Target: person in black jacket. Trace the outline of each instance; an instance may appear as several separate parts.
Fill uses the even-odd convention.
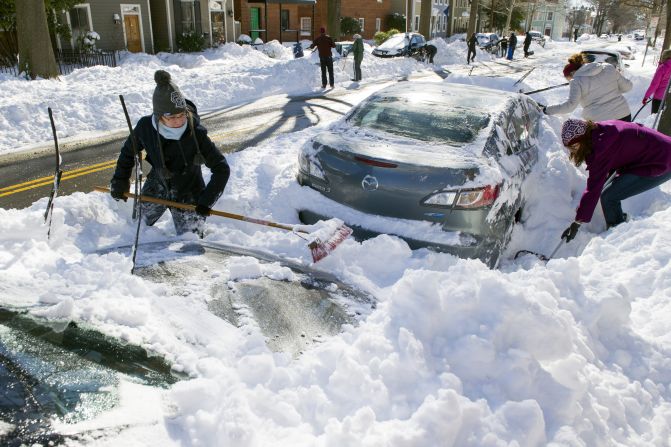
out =
[[[468,39],[467,44],[468,48],[467,59],[467,64],[470,64],[470,62],[475,60],[476,50],[477,41],[476,34],[472,33],[471,37]]]
[[[507,59],[509,60],[513,60],[514,52],[516,48],[517,42],[517,38],[514,32],[511,32],[511,34],[508,40],[508,52]]]
[[[502,57],[506,57],[507,52],[508,40],[504,35],[498,42],[499,46],[500,46],[501,56]]]
[[[170,74],[159,69],[154,76],[157,85],[153,94],[153,114],[140,119],[134,129],[138,150],[146,152],[146,160],[152,167],[142,188],[142,195],[195,205],[195,212],[173,208],[169,208],[177,234],[195,232],[202,237],[205,219],[214,204],[222,194],[229,178],[230,170],[225,158],[207,135],[207,130],[201,125],[195,104],[184,97],[181,91],[171,80]],[[110,187],[112,197],[116,200],[126,200],[124,194],[130,190],[130,178],[134,165],[133,145],[129,136],[122,147]],[[151,226],[165,213],[166,206],[142,201],[142,215],[146,224]],[[200,164],[202,160],[212,174],[207,186],[204,182]]]
[[[527,31],[523,44],[524,57],[527,58],[529,55],[529,48],[531,44],[532,40],[532,37],[529,31]]]
[[[334,87],[334,74],[333,67],[332,48],[335,48],[335,44],[332,38],[326,34],[326,30],[322,27],[320,30],[320,36],[317,37],[309,47],[311,49],[317,48],[320,60],[321,74],[322,88],[326,88],[327,82],[327,70],[328,72],[328,80],[330,87]]]

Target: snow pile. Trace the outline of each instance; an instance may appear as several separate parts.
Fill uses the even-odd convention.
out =
[[[489,271],[481,262],[423,250],[411,251],[403,240],[385,234],[361,243],[349,239],[316,266],[371,294],[377,302],[356,326],[345,326],[341,334],[326,339],[296,359],[269,350],[258,327],[248,322],[236,328],[207,311],[212,288],[224,282],[261,276],[292,281],[293,273],[276,265],[265,265],[250,257],[233,257],[204,282],[187,279],[183,292],[130,275],[129,255],[119,251],[97,252],[102,247],[129,244],[135,237],[130,205],[95,192],[56,198],[51,242],[47,242],[42,218],[46,197],[25,210],[0,210],[0,294],[4,306],[23,308],[43,317],[72,320],[153,351],[193,377],[171,387],[160,400],[148,393],[146,410],[160,415],[119,433],[108,430],[106,439],[79,437],[103,445],[135,445],[142,440],[160,440],[162,445],[306,446],[311,445],[364,446],[395,445],[490,446],[668,445],[671,434],[671,333],[669,329],[671,285],[671,184],[623,202],[633,220],[605,232],[599,214],[547,264],[529,255],[513,263],[512,255],[519,247],[548,254],[568,225],[585,183],[585,172],[572,167],[557,137],[563,119],[545,116],[539,140],[540,160],[532,172],[523,223],[517,226],[502,269]],[[227,157],[232,170],[229,186],[214,208],[295,225],[297,211],[308,202],[326,214],[342,216],[343,208],[295,182],[298,148],[321,130],[311,129],[281,136]],[[304,241],[291,232],[210,217],[205,241],[234,244],[306,263],[311,258]],[[539,88],[561,80],[561,66],[575,47],[567,46],[520,85],[512,86],[522,73],[496,78],[453,75],[448,80],[509,90]],[[632,69],[635,90],[626,96],[631,105],[638,104],[655,67]],[[175,238],[168,214],[154,226],[143,230],[143,241]],[[170,71],[205,88],[208,70],[190,71],[174,65]],[[97,69],[79,71],[78,89],[94,89]],[[375,216],[359,216],[363,223],[375,222],[382,231],[393,231],[396,221]],[[554,89],[536,97],[548,103],[565,99],[566,90]],[[259,95],[276,85],[274,79],[264,78],[249,95]],[[128,421],[120,415],[93,421],[103,428]],[[282,62],[265,58],[250,72],[259,73]],[[147,76],[156,68],[124,62]],[[236,59],[214,58],[221,69]],[[213,102],[211,91],[201,93],[200,102]],[[387,62],[367,59],[370,69]],[[159,67],[166,63],[158,57],[149,59]],[[643,111],[640,120],[652,119]],[[135,103],[146,105],[142,96]]]

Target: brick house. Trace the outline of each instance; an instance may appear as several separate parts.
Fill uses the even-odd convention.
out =
[[[318,34],[321,27],[327,28],[327,33],[337,35],[337,30],[328,30],[328,0],[235,0],[236,20],[240,22],[240,32],[249,35],[254,39],[258,37],[265,41],[276,39],[280,41],[313,40]],[[340,7],[340,17],[353,17],[361,22],[363,30],[361,34],[364,39],[372,39],[376,32],[384,29],[384,24],[386,16],[392,13],[392,0],[341,0]]]

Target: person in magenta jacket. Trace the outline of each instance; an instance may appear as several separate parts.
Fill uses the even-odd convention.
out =
[[[574,222],[561,235],[567,242],[573,239],[582,223],[590,222],[598,201],[601,199],[601,204],[608,229],[625,221],[626,217],[622,211],[621,201],[662,184],[671,178],[671,137],[639,124],[613,120],[597,122],[569,119],[563,125],[561,134],[563,143],[569,150],[569,157],[577,167],[585,162],[588,173],[587,184],[577,209]]]
[[[665,94],[667,86],[671,77],[671,49],[667,49],[662,52],[658,66],[651,82],[645,94],[642,102],[643,104],[647,103],[650,98],[652,98],[652,113],[657,113]]]

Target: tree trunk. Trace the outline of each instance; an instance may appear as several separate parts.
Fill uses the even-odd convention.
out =
[[[507,16],[505,28],[503,35],[508,35],[508,34],[510,30],[510,25],[512,14],[514,8],[515,2],[515,0],[511,0],[511,1]]]
[[[19,72],[25,72],[33,79],[39,76],[46,79],[58,77],[59,72],[54,55],[49,34],[46,16],[44,0],[21,0],[16,2],[17,35],[19,54]]]
[[[407,0],[406,3],[406,12],[407,10],[406,19],[406,27],[405,32],[411,32],[413,28],[412,28],[414,20],[413,10],[414,0]]]
[[[666,12],[666,24],[665,28],[666,30],[664,39],[662,47],[664,49],[668,48],[671,44],[671,5],[667,5]],[[660,18],[660,23],[661,21],[661,16]]]
[[[419,32],[424,35],[427,40],[431,40],[431,20],[432,4],[432,0],[421,0],[420,21],[420,27]]]
[[[662,133],[668,136],[671,136],[671,95],[668,90],[664,102],[665,103],[664,108],[659,111],[660,115],[659,124],[658,122],[657,130]]]
[[[476,32],[476,22],[479,4],[479,0],[471,0],[471,6],[469,14],[469,20],[467,32],[467,40],[472,34],[472,33]]]
[[[335,41],[339,40],[341,32],[340,31],[340,6],[341,0],[329,0],[327,6],[327,24],[328,28],[327,32]]]

